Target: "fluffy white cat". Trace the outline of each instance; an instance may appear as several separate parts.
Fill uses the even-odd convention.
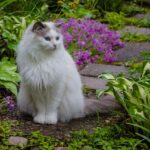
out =
[[[83,96],[81,80],[75,64],[72,58],[65,49],[64,47],[62,34],[53,22],[37,22],[31,25],[27,28],[19,45],[17,51],[17,62],[22,79],[17,99],[17,102],[19,110],[25,113],[32,115],[34,122],[44,124],[55,124],[59,121],[68,121],[73,118],[83,117],[85,115],[96,111],[98,108],[97,102],[93,102],[85,101]]]

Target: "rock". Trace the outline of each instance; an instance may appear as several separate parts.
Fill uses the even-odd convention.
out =
[[[146,14],[137,14],[133,17],[135,18],[140,19],[145,19],[150,20],[150,13]],[[149,2],[150,4],[150,1],[148,0]]]
[[[13,146],[17,145],[21,146],[26,145],[28,140],[26,138],[17,136],[11,136],[12,137],[9,137],[8,141],[10,146],[11,145],[15,145]]]
[[[139,43],[133,42],[127,42],[126,44],[125,42],[125,47],[120,49],[115,52],[117,57],[117,61],[121,61],[125,62],[130,60],[133,59],[142,60],[143,58],[140,54],[141,52],[146,51],[150,51],[150,42],[143,42]]]
[[[104,64],[89,64],[87,65],[86,65],[84,69],[80,71],[80,74],[84,76],[96,77],[100,74],[106,72],[110,72],[115,75],[121,73],[127,73],[127,68],[123,66],[106,65]]]
[[[121,30],[118,32],[121,34],[126,33],[130,33],[143,34],[150,34],[150,29],[148,28],[141,28],[133,26],[126,26]]]
[[[55,150],[68,150],[68,147],[56,147]]]
[[[100,99],[99,100],[95,99],[93,99],[87,98],[86,101],[87,99],[90,103],[89,104],[91,104],[90,100],[91,101],[99,101],[99,105],[98,103],[96,107],[98,107],[93,109],[97,110],[95,109],[99,108],[97,109],[100,109],[100,113],[103,114],[108,114],[116,110],[122,110],[122,108],[118,102],[116,101],[115,97],[108,95],[100,97]],[[94,110],[91,109],[88,111],[92,112]],[[89,113],[87,112],[86,112],[87,114]],[[88,106],[88,104],[86,105]]]
[[[89,146],[84,146],[84,147],[80,149],[82,150],[88,150],[89,148]]]
[[[83,82],[84,87],[91,89],[102,89],[102,90],[106,89],[106,83],[108,83],[104,80],[99,78],[95,78],[91,77],[81,76],[82,84]]]

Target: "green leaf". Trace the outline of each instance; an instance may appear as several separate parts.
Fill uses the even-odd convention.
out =
[[[116,78],[111,74],[107,73],[103,73],[105,74],[102,74],[97,77],[102,78],[109,80],[114,80]]]
[[[8,61],[5,57],[0,63],[0,86],[2,86],[9,90],[10,91],[15,95],[17,94],[17,87],[16,89],[17,84],[20,80],[21,79],[19,75],[16,71],[17,68],[15,64],[11,61]]]
[[[16,96],[17,96],[17,88],[15,84],[11,82],[7,81],[8,82],[4,81],[3,82],[1,81],[0,80],[0,85],[4,86],[5,88],[9,90]]]

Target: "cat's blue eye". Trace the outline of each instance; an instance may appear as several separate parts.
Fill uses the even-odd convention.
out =
[[[59,40],[59,37],[56,37],[56,40]]]
[[[43,38],[46,40],[49,41],[51,40],[51,38],[47,36]]]

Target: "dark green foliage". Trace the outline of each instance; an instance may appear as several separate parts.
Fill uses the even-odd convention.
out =
[[[97,9],[100,11],[98,12],[113,11],[118,12],[120,11],[123,4],[123,0],[86,0],[82,2],[84,3],[84,4],[87,8],[92,9]]]

